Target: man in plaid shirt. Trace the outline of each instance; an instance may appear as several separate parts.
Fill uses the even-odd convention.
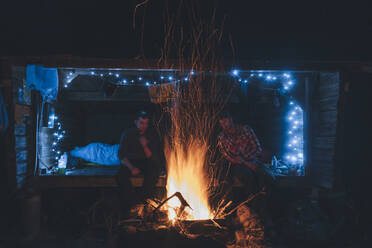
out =
[[[231,118],[225,118],[219,121],[224,130],[218,137],[218,145],[221,152],[227,160],[234,164],[244,164],[251,165],[247,162],[251,162],[259,156],[262,151],[258,139],[252,129],[248,125],[242,126],[238,125],[234,125]]]
[[[245,126],[235,124],[228,112],[223,112],[218,120],[222,130],[218,137],[218,146],[220,151],[223,156],[231,165],[232,176],[237,178],[244,184],[253,186],[252,180],[256,182],[254,191],[260,188],[267,187],[271,184],[273,179],[267,167],[258,159],[262,151],[259,141],[252,128],[247,125]]]

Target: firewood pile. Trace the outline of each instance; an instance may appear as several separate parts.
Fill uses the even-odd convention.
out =
[[[239,229],[235,231],[235,243],[226,246],[230,248],[247,247],[251,248],[256,247],[265,247],[264,236],[264,229],[262,224],[258,216],[254,213],[245,205],[241,205],[237,210],[236,217],[240,227]]]
[[[251,197],[223,215],[223,218],[218,219],[198,220],[187,220],[185,213],[180,209],[177,220],[171,222],[168,218],[168,211],[164,206],[164,202],[152,199],[148,199],[145,204],[139,204],[132,208],[131,213],[131,218],[119,221],[115,229],[130,234],[143,233],[156,231],[175,232],[189,239],[210,239],[226,247],[234,248],[243,247],[265,247],[264,230],[263,226],[258,215],[253,212],[246,204],[257,195],[252,195]]]

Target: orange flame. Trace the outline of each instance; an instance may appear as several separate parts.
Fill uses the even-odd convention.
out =
[[[167,180],[167,195],[168,197],[172,195],[176,192],[180,192],[188,203],[192,209],[188,208],[185,208],[186,215],[185,219],[191,220],[210,219],[212,216],[208,202],[208,180],[205,174],[204,167],[207,149],[207,145],[204,142],[193,140],[186,148],[178,142],[174,145],[172,149],[168,149],[166,154],[167,160],[168,179]],[[168,218],[173,222],[177,217],[177,210],[181,205],[179,199],[174,197],[168,201]]]

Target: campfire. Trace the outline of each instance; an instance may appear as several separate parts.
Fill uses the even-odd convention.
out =
[[[178,144],[175,145],[174,150],[168,151],[167,158],[168,167],[167,190],[167,196],[169,197],[179,191],[184,199],[183,203],[179,198],[181,197],[174,197],[167,202],[168,214],[169,219],[174,222],[176,219],[195,220],[211,219],[213,216],[208,203],[208,181],[204,169],[205,157],[207,149],[207,146],[200,141],[195,141],[188,144],[188,148],[185,152],[182,146]]]

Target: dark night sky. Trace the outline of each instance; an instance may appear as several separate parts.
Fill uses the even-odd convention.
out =
[[[235,0],[200,0],[202,16],[209,16],[212,8],[216,6],[220,17],[227,15],[226,31],[232,35],[236,50],[236,56],[241,59],[315,59],[372,60],[372,5],[371,1],[336,1],[330,0],[318,1],[252,0],[239,1]],[[0,55],[28,55],[69,54],[95,57],[132,58],[139,54],[140,31],[132,28],[132,21],[134,6],[142,0],[115,1],[111,0],[100,1],[96,0],[83,1],[63,0],[2,0],[0,4],[0,15],[1,39]],[[157,56],[162,40],[162,28],[164,0],[150,0],[146,8],[145,23],[145,54],[149,57]],[[140,24],[144,13],[142,8],[138,12],[137,22]],[[180,0],[171,0],[174,6]],[[171,11],[175,10],[170,6]]]

